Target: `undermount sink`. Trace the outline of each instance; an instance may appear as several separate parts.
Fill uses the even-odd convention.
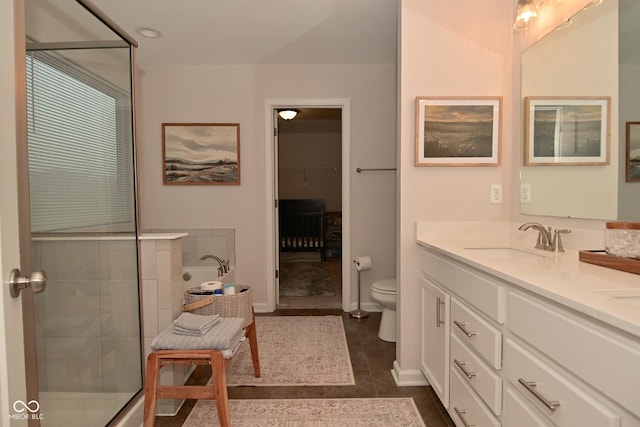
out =
[[[477,251],[483,254],[489,255],[502,258],[516,259],[535,258],[547,258],[544,254],[540,253],[540,254],[525,251],[510,247],[468,247],[463,249]]]
[[[600,293],[608,296],[617,300],[631,304],[640,306],[640,289],[624,289],[604,290],[596,290]]]

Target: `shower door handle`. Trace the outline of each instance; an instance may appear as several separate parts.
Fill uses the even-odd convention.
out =
[[[13,269],[10,274],[9,283],[10,289],[10,293],[13,298],[17,298],[20,294],[21,290],[30,287],[33,293],[40,293],[46,288],[47,280],[46,275],[44,271],[38,270],[33,272],[28,276],[21,276],[21,273],[19,269]]]

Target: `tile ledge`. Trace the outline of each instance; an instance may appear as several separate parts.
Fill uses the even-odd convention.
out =
[[[188,233],[143,233],[139,235],[139,240],[176,240],[188,236]]]

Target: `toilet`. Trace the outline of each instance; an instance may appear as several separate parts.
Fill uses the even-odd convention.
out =
[[[396,342],[396,279],[383,279],[375,282],[371,284],[371,299],[383,308],[378,335],[380,339],[390,342]]]

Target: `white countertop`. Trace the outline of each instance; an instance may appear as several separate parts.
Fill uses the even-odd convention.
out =
[[[537,235],[535,231],[519,232],[514,224],[506,222],[476,223],[460,223],[456,230],[456,223],[425,222],[417,225],[417,241],[420,245],[457,260],[563,305],[625,331],[640,338],[640,275],[620,271],[579,261],[578,249],[566,245],[564,253],[556,253],[534,248]],[[602,249],[596,234],[596,240],[591,236],[574,236],[574,241],[582,243],[589,241],[597,246],[580,248],[586,250]],[[636,300],[615,298],[611,295],[636,295]],[[487,250],[479,248],[512,248],[518,251]],[[580,234],[575,229],[572,234]]]

